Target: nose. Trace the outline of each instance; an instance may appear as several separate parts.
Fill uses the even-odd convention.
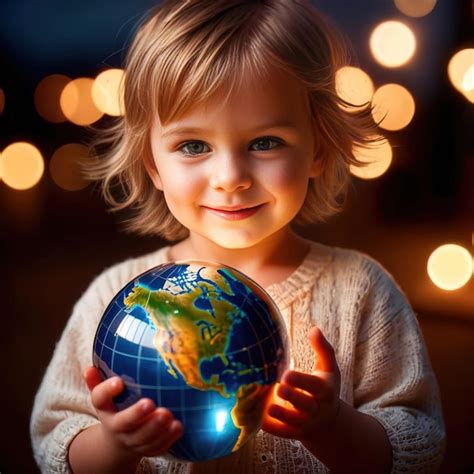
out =
[[[211,165],[211,171],[210,186],[214,189],[229,192],[241,191],[249,188],[252,184],[252,179],[249,171],[249,167],[245,156],[238,153],[227,153],[216,156],[216,160]]]

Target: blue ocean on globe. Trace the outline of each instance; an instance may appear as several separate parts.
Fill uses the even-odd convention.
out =
[[[264,406],[273,386],[287,367],[288,358],[286,329],[277,307],[268,294],[253,280],[233,268],[209,262],[190,260],[159,265],[136,277],[120,290],[107,307],[98,326],[93,346],[93,363],[99,370],[103,379],[118,375],[124,380],[126,389],[113,401],[118,410],[126,408],[144,396],[153,399],[156,405],[166,407],[184,424],[184,434],[170,449],[171,456],[188,461],[203,461],[228,455],[242,447],[260,428]]]

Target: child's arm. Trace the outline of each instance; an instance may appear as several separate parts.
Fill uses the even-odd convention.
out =
[[[124,386],[121,378],[115,377],[102,382],[98,370],[92,366],[85,371],[84,377],[90,391],[93,404],[101,423],[92,426],[81,432],[73,440],[69,448],[69,464],[75,473],[88,473],[93,472],[125,474],[134,472],[143,456],[153,457],[164,454],[182,433],[182,424],[173,418],[171,412],[164,408],[155,408],[152,399],[142,399],[123,411],[116,412],[112,403],[112,399],[123,391]]]
[[[71,443],[91,434],[97,432],[100,422],[91,399],[91,394],[83,378],[84,371],[91,365],[93,340],[100,318],[111,299],[127,280],[131,271],[137,273],[135,267],[131,270],[120,264],[118,269],[113,267],[98,277],[90,286],[77,303],[57,345],[35,398],[30,424],[30,432],[34,457],[42,472],[54,472],[71,473],[71,468],[68,462],[68,453]],[[137,472],[149,472],[152,468],[152,462],[143,456],[138,467]],[[175,465],[170,461],[160,460],[170,465]],[[87,431],[88,435],[82,434]]]

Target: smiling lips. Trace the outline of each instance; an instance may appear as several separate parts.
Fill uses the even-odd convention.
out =
[[[228,220],[241,220],[249,217],[257,212],[264,205],[262,204],[257,206],[248,208],[237,208],[232,211],[232,208],[219,208],[219,209],[207,207],[205,205],[205,209],[209,210],[213,214]]]

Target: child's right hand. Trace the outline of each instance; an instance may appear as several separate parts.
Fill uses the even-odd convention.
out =
[[[124,388],[124,382],[118,376],[102,381],[98,370],[94,367],[88,367],[84,373],[84,378],[91,393],[91,401],[97,412],[97,416],[101,422],[103,433],[118,449],[126,451],[132,455],[150,457],[162,455],[168,451],[170,447],[183,433],[183,427],[180,421],[176,419],[168,409],[161,407],[156,408],[152,400],[147,398],[143,398],[124,410],[118,411],[113,406],[112,399],[121,393]]]

